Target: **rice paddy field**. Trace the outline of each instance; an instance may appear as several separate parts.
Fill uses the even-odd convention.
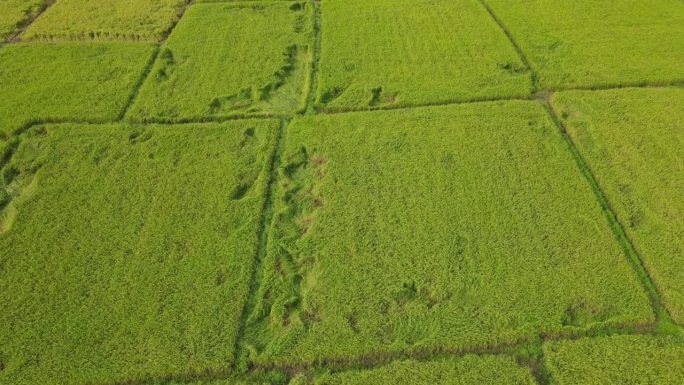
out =
[[[563,385],[684,385],[684,2],[680,0],[431,0],[235,0],[0,0],[0,385],[433,385]]]

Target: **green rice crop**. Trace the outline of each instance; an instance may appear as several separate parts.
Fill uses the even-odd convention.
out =
[[[434,104],[452,101],[522,96],[529,95],[531,91],[530,75],[504,34],[477,0],[437,0],[433,1],[391,0],[374,1],[358,0],[329,0],[322,3],[322,41],[317,101],[320,107],[330,110],[348,110],[395,106]]]
[[[369,384],[388,385],[431,385],[435,384],[452,385],[470,385],[493,384],[520,385],[531,385],[536,384],[528,368],[519,368],[514,359],[507,357],[468,355],[460,358],[423,362],[410,360],[396,361],[382,367],[374,369],[342,372],[321,377],[316,384],[321,385],[365,385]]]
[[[260,220],[279,121],[249,120],[239,122],[169,126],[94,125],[72,124],[35,126],[25,134],[12,159],[2,170],[12,201],[4,207],[0,239],[0,385],[122,383],[141,379],[228,369],[233,359],[235,341],[257,249]]]
[[[544,349],[546,363],[557,385],[665,385],[684,384],[684,339],[670,336],[625,335],[608,337],[588,338],[571,341],[558,341],[545,344]]]
[[[46,0],[2,0],[0,3],[0,42],[6,39],[16,32],[17,28],[34,16],[46,5]]]
[[[142,75],[147,63],[151,60],[154,46],[150,44],[127,43],[21,43],[4,46],[0,51],[0,137],[0,141],[29,123],[50,120],[74,120],[103,121],[114,120],[124,111],[134,87]]]
[[[500,0],[484,0],[490,5],[517,42],[538,75],[542,87],[550,89],[584,88],[644,84],[656,84],[684,81],[684,50],[681,45],[684,40],[684,7],[681,0],[653,0],[646,2],[630,0],[532,0],[522,1]]]
[[[684,202],[681,197],[684,190],[684,89],[628,89],[622,90],[565,92],[554,95],[553,102],[565,121],[569,133],[582,155],[589,164],[605,194],[659,289],[672,316],[678,322],[684,324],[684,266],[681,259],[684,254]]]
[[[197,4],[190,7],[165,44],[132,110],[133,119],[161,118],[166,119],[199,119],[240,114],[265,114],[289,112],[302,108],[305,97],[302,91],[306,81],[306,70],[308,66],[311,6],[300,3],[273,2],[268,3],[212,4]]]
[[[180,10],[185,4],[186,0],[138,0],[132,1],[110,0],[57,0],[50,8],[35,21],[22,37],[26,39],[57,40],[70,39],[97,39],[107,40],[126,39],[156,41],[161,39],[177,17]]]
[[[471,348],[513,342],[543,333],[569,332],[653,321],[653,313],[644,290],[613,235],[591,187],[581,175],[559,131],[538,102],[514,101],[404,110],[306,116],[295,120],[287,127],[287,138],[279,172],[279,190],[256,302],[250,313],[244,347],[254,361],[290,364],[397,352]]]

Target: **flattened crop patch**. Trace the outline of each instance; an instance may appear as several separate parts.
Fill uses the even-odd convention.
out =
[[[0,385],[121,383],[143,378],[183,378],[209,370],[226,371],[233,361],[235,341],[256,254],[261,214],[279,122],[268,120],[168,126],[90,125],[44,125],[28,131],[2,175],[13,175],[10,185],[12,218],[4,216],[0,233],[0,361]],[[230,198],[236,187],[249,185],[237,200]]]
[[[532,90],[531,75],[504,34],[477,0],[439,0],[427,2],[407,0],[394,1],[328,0],[322,6],[322,43],[317,99],[318,107],[327,110],[353,110],[442,103],[449,102],[527,96]]]
[[[276,3],[197,4],[190,7],[162,48],[150,75],[142,88],[138,99],[131,112],[132,119],[145,120],[150,118],[167,119],[197,119],[246,114],[266,115],[278,113],[290,113],[303,108],[305,97],[303,90],[306,81],[309,58],[309,44],[312,9],[311,5],[293,8],[289,2]]]
[[[681,260],[684,255],[684,202],[681,197],[684,191],[684,89],[633,89],[602,91],[569,91],[554,95],[553,102],[567,126],[568,133],[589,165],[617,216],[634,245],[664,299],[665,304],[676,322],[684,325],[684,265]]]
[[[131,40],[158,41],[171,26],[182,8],[186,5],[186,0],[137,0],[133,1],[107,0],[92,1],[88,0],[56,0],[55,4],[36,20],[21,38],[29,40]]]
[[[462,357],[423,362],[410,360],[396,361],[382,367],[366,370],[356,370],[324,375],[316,383],[322,385],[355,385],[378,384],[406,384],[408,379],[412,385],[430,385],[434,384],[455,385],[503,384],[516,385],[534,385],[535,382],[529,370],[518,366],[513,358],[502,356],[480,356],[469,355]]]
[[[152,44],[128,43],[75,43],[23,43],[8,45],[0,49],[0,134],[9,134],[30,123],[55,120],[100,121],[115,120],[124,110],[135,85],[143,74],[146,64],[151,60],[154,49]]]
[[[534,69],[543,88],[552,89],[586,88],[649,84],[665,84],[684,81],[684,50],[681,45],[684,40],[684,9],[681,0],[654,0],[646,2],[627,0],[577,0],[573,1],[557,0],[535,0],[521,1],[499,0],[485,0],[507,27]]]
[[[10,37],[25,23],[37,14],[46,5],[47,1],[45,0],[4,0],[0,2],[0,42]]]
[[[531,336],[653,321],[649,300],[615,238],[589,184],[581,175],[557,128],[541,106],[534,102],[497,102],[445,107],[314,116],[296,119],[290,124],[280,169],[279,188],[257,302],[249,317],[244,348],[255,361],[289,364],[343,359],[382,352],[432,351],[479,347],[519,341]]]
[[[544,354],[547,365],[556,383],[562,385],[644,384],[684,384],[684,347],[684,339],[670,336],[624,335],[619,336],[588,338],[577,340],[551,342],[544,345]]]

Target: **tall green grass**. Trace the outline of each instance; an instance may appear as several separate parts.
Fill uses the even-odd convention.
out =
[[[0,49],[0,133],[0,140],[28,124],[48,120],[71,120],[100,121],[115,120],[124,110],[135,85],[139,80],[155,49],[152,44],[123,43],[22,43],[9,45]]]
[[[311,23],[311,6],[304,3],[276,2],[267,3],[248,2],[237,4],[196,4],[189,8],[163,47],[151,73],[141,90],[139,97],[131,112],[132,119],[144,120],[152,118],[175,119],[206,119],[214,117],[247,114],[267,114],[293,112],[302,108],[305,98],[302,91],[305,83]]]
[[[50,8],[33,23],[23,36],[24,39],[55,40],[88,40],[92,39],[103,40],[118,40],[122,39],[156,41],[160,40],[175,20],[181,8],[185,6],[187,0],[139,0],[131,1],[109,0],[57,0]]]
[[[249,120],[222,124],[163,126],[95,125],[40,125],[28,131],[3,173],[13,199],[3,210],[0,251],[0,385],[122,383],[141,379],[228,370],[233,359],[235,339],[257,247],[261,213],[279,121]]]
[[[684,383],[684,339],[668,336],[655,337],[651,336],[626,335],[609,337],[587,338],[578,340],[550,342],[544,346],[545,359],[557,385],[621,385],[625,384],[644,385],[671,385]]]
[[[435,104],[453,101],[525,96],[531,93],[531,77],[504,34],[476,0],[397,1],[329,0],[322,3],[322,42],[317,100],[319,107],[329,110],[348,110],[410,105]]]
[[[569,133],[583,157],[585,157],[626,232],[633,241],[648,270],[661,292],[674,320],[684,325],[684,267],[681,258],[684,254],[684,202],[681,197],[684,190],[684,89],[630,89],[610,91],[583,91],[565,92],[554,95],[553,103],[561,114]]]
[[[677,81],[684,81],[684,50],[681,45],[684,40],[684,7],[681,0],[654,0],[646,2],[630,0],[532,0],[522,1],[500,0],[485,0],[511,33],[536,72],[543,88],[554,89],[583,88],[646,84],[665,84]]]
[[[279,171],[279,191],[256,305],[250,315],[244,346],[255,362],[289,364],[325,361],[343,362],[354,357],[381,357],[399,352],[433,352],[494,347],[543,334],[573,333],[630,324],[652,322],[654,316],[647,297],[616,240],[588,183],[581,175],[556,126],[537,102],[501,102],[405,110],[311,116],[291,122]]]

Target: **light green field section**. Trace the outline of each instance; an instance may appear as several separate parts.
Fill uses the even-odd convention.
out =
[[[103,121],[114,120],[124,111],[134,87],[142,75],[147,64],[151,60],[154,46],[150,44],[130,43],[23,43],[4,46],[0,51],[0,135],[0,142],[10,134],[30,123],[51,120],[74,120]]]
[[[481,356],[469,355],[459,358],[425,362],[407,360],[403,361],[396,361],[376,369],[343,372],[322,377],[316,384],[321,385],[364,385],[368,384],[407,385],[432,385],[436,384],[451,385],[469,385],[492,384],[521,385],[531,385],[536,384],[528,368],[519,367],[511,357]]]
[[[256,253],[260,220],[274,145],[279,122],[262,120],[203,125],[153,126],[91,125],[53,125],[32,127],[2,173],[13,201],[4,207],[0,237],[0,347],[0,384],[108,384],[226,369],[233,360],[235,340]]]
[[[322,3],[322,41],[317,99],[319,107],[329,110],[348,110],[395,106],[434,104],[447,102],[522,96],[529,95],[531,90],[531,77],[504,34],[476,0],[438,0],[434,1],[390,0],[373,1],[359,0],[327,0]]]
[[[311,6],[290,2],[248,3],[237,4],[197,4],[189,8],[163,47],[151,73],[141,90],[140,94],[131,114],[133,119],[142,120],[153,118],[173,120],[178,119],[199,119],[242,114],[266,114],[292,112],[303,107],[305,96],[302,91],[306,83],[309,55],[307,46],[310,35]]]
[[[601,187],[659,289],[675,321],[684,324],[684,236],[684,142],[684,89],[631,89],[594,92],[589,91],[567,92],[554,95],[553,103],[564,119],[569,133],[582,155],[587,161]]]
[[[647,297],[613,235],[590,186],[581,175],[558,129],[538,103],[518,101],[387,111],[312,116],[294,120],[288,128],[275,205],[275,221],[270,233],[257,300],[249,319],[244,347],[256,362],[296,363],[385,353],[481,347],[517,341],[530,336],[652,321],[653,315]]]
[[[35,21],[22,37],[23,39],[58,40],[70,39],[75,40],[88,40],[92,39],[103,40],[135,40],[158,41],[171,26],[186,2],[185,0],[136,0],[132,1],[110,0],[57,0],[42,16]]]
[[[30,18],[34,16],[45,6],[46,2],[45,0],[0,0],[0,42],[12,36],[23,23],[27,22]]]
[[[630,0],[532,0],[522,1],[500,0],[485,0],[503,22],[519,45],[539,77],[541,87],[549,89],[583,88],[648,84],[665,84],[677,81],[684,81],[684,50],[681,45],[684,40],[684,4],[679,0],[656,0],[645,2]]]
[[[671,385],[684,383],[684,341],[680,338],[665,336],[660,337],[629,335],[581,339],[573,341],[561,341],[548,343],[544,347],[546,363],[557,385]]]

